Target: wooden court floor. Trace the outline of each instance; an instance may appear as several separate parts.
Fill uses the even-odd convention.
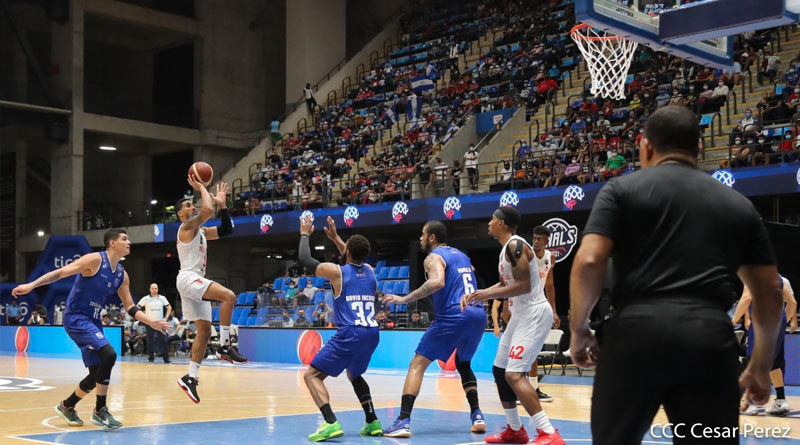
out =
[[[178,387],[175,380],[186,373],[186,359],[178,359],[172,364],[148,364],[144,358],[122,358],[115,367],[108,399],[109,410],[125,427],[117,432],[101,432],[90,421],[95,398],[92,393],[78,405],[78,412],[86,424],[82,427],[69,427],[54,413],[54,406],[69,394],[86,372],[80,360],[48,356],[0,355],[0,444],[61,443],[108,443],[112,444],[181,443],[307,443],[305,438],[322,419],[309,396],[302,378],[304,367],[276,364],[250,364],[240,367],[209,360],[200,370],[200,404],[193,404]],[[371,438],[370,443],[483,443],[483,436],[469,434],[469,413],[457,374],[435,370],[435,364],[426,376],[412,416],[413,440]],[[589,442],[588,426],[592,378],[561,378],[546,376],[542,389],[556,398],[553,402],[543,404],[546,412],[562,432],[567,431],[575,437],[567,442]],[[405,373],[391,370],[370,370],[366,375],[380,420],[386,426],[394,419],[400,399]],[[337,443],[366,443],[357,433],[364,416],[348,381],[341,377],[327,380],[333,409],[354,426]],[[505,424],[490,373],[478,373],[480,402],[491,433]],[[789,401],[795,411],[788,417],[743,417],[741,421],[760,426],[786,426],[793,429],[791,436],[800,442],[800,397],[790,396]],[[194,442],[190,433],[204,434],[206,440]],[[741,443],[773,443],[768,441],[750,439]],[[667,422],[661,412],[655,422]],[[653,440],[646,443],[670,443]]]

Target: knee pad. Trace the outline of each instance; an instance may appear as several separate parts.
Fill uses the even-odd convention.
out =
[[[96,374],[98,366],[97,365],[93,365],[88,368],[89,369],[89,373],[78,385],[81,390],[87,393],[91,392],[95,388],[96,384]]]
[[[471,368],[471,362],[469,361],[462,362],[456,361],[456,367],[461,379],[463,388],[477,386],[477,381],[474,373]],[[456,360],[459,358],[456,356]]]
[[[95,374],[95,379],[98,384],[106,385],[109,384],[111,372],[117,357],[116,353],[111,345],[107,344],[99,350],[95,352],[100,359],[100,363],[97,367],[97,370]]]
[[[517,398],[513,390],[507,381],[505,375],[505,369],[493,366],[492,370],[498,391],[499,396],[501,401],[506,402],[516,402]]]

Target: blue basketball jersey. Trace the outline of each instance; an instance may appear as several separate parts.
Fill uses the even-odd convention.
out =
[[[101,319],[101,312],[108,298],[115,295],[124,281],[124,269],[122,264],[118,262],[116,271],[112,271],[106,252],[100,252],[101,260],[101,265],[98,271],[92,276],[88,277],[78,274],[66,302],[65,317],[72,315],[82,315],[99,323]]]
[[[372,268],[367,265],[356,265],[350,263],[340,267],[342,275],[342,288],[339,296],[334,298],[334,310],[333,321],[338,326],[352,326],[373,327],[377,329],[378,324],[374,319],[376,311],[376,299],[377,281]]]
[[[435,314],[437,318],[441,317],[456,316],[461,314],[460,304],[462,297],[475,291],[476,280],[470,259],[461,251],[452,247],[443,246],[435,248],[431,253],[439,256],[445,261],[445,286],[433,294],[433,302]],[[482,308],[482,302],[475,305]]]

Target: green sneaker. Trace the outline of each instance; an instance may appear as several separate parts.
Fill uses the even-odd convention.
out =
[[[383,434],[382,427],[380,421],[376,419],[373,422],[365,423],[364,427],[360,431],[360,435],[371,436],[382,436]]]
[[[113,417],[108,411],[107,407],[103,407],[100,411],[95,411],[92,416],[92,422],[96,425],[101,426],[105,430],[114,430],[119,428],[123,425]]]
[[[340,424],[337,420],[334,424],[325,423],[314,433],[308,436],[309,440],[314,442],[323,441],[334,438],[342,437],[344,433]]]
[[[62,402],[57,406],[56,405],[55,410],[59,416],[65,420],[68,425],[75,426],[83,426],[83,421],[78,417],[77,413],[74,408],[67,408]]]

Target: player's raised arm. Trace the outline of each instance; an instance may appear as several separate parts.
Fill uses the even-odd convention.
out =
[[[404,297],[387,293],[382,300],[383,305],[391,303],[398,304],[406,304],[426,297],[442,289],[445,285],[445,263],[439,255],[435,254],[429,254],[424,261],[424,267],[426,272],[427,280],[418,288]]]
[[[201,196],[201,207],[199,215],[186,221],[181,227],[181,231],[187,231],[195,234],[206,221],[211,218],[214,214],[211,195],[203,184],[198,181],[193,175],[190,175],[187,180],[193,189],[199,191]]]
[[[120,298],[125,311],[133,318],[150,326],[155,330],[167,334],[171,326],[168,322],[161,320],[155,320],[148,316],[139,306],[135,305],[129,288],[129,277],[127,272],[124,273],[124,279],[122,284],[117,292]]]
[[[216,186],[216,194],[212,197],[214,201],[219,209],[220,222],[220,226],[209,227],[205,228],[205,233],[208,240],[214,240],[231,235],[233,232],[233,225],[227,206],[227,194],[229,191],[229,186],[224,182],[219,182]]]
[[[309,239],[314,230],[313,222],[311,218],[304,218],[300,217],[300,232],[301,236],[298,249],[298,259],[301,265],[317,277],[322,277],[330,280],[334,291],[341,289],[341,271],[338,265],[328,262],[322,263],[312,257],[309,243]]]
[[[345,243],[338,234],[335,223],[332,217],[328,215],[327,220],[328,227],[323,227],[326,234],[331,241],[333,241],[341,255],[344,255],[346,247]]]
[[[510,298],[531,292],[531,287],[529,263],[533,255],[532,251],[521,239],[516,239],[510,243],[506,251],[506,257],[512,265],[512,275],[514,279],[514,283],[510,285],[503,283],[505,285],[495,285],[489,288],[476,291],[462,299],[462,306],[476,302],[485,301],[489,299],[502,298]]]
[[[99,269],[102,261],[100,254],[95,252],[83,256],[69,264],[63,267],[47,273],[30,283],[20,285],[11,290],[14,297],[27,294],[37,287],[49,284],[64,278],[81,273],[93,274]]]

